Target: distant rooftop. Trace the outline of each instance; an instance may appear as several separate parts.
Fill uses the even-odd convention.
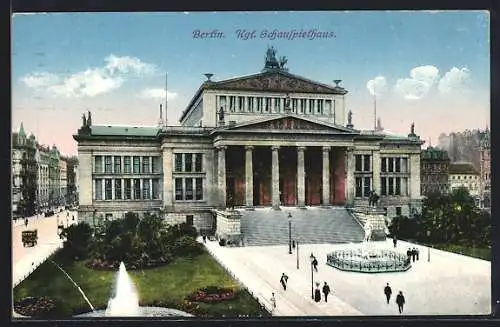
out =
[[[428,147],[428,148],[422,151],[421,154],[421,159],[426,160],[450,160],[447,151],[434,147]]]
[[[91,127],[91,134],[97,136],[124,136],[155,137],[159,131],[159,127],[143,126],[115,126],[109,125],[105,126],[93,125]]]
[[[449,166],[449,174],[471,174],[475,175],[480,173],[477,171],[471,163],[460,163],[454,162],[456,163],[451,163]]]

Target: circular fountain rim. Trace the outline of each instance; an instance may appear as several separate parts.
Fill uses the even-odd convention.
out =
[[[177,309],[168,308],[164,307],[152,306],[139,306],[139,315],[129,316],[114,316],[106,315],[106,309],[102,309],[85,313],[77,314],[72,317],[79,318],[126,318],[149,317],[172,317],[176,318],[183,317],[195,317],[194,315]],[[157,314],[148,314],[150,313],[159,313]]]

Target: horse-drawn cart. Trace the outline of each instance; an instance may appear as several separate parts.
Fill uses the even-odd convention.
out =
[[[37,241],[38,237],[37,234],[37,230],[30,230],[26,231],[22,231],[22,239],[23,247],[26,247],[27,245],[31,247],[37,245]]]

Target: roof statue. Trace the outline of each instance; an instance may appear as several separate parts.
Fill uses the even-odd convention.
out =
[[[219,111],[218,114],[219,118],[219,122],[224,122],[224,111],[222,106],[221,106]]]
[[[86,120],[85,114],[82,114],[82,127],[85,127],[87,123]]]
[[[87,125],[88,127],[92,126],[92,122],[90,109],[88,112]]]
[[[415,135],[415,126],[414,122],[412,122],[411,127],[411,132],[409,132],[413,135]]]
[[[286,71],[288,70],[284,67],[287,63],[288,59],[284,56],[280,57],[278,61],[276,54],[276,49],[272,46],[268,48],[266,52],[265,63],[264,71],[269,70],[282,70]]]
[[[348,122],[346,126],[350,128],[354,127],[353,126],[352,121],[352,112],[353,111],[349,110],[347,118]]]

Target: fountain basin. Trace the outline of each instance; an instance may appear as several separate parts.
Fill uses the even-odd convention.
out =
[[[194,315],[184,312],[179,310],[161,307],[139,307],[136,315],[126,317],[194,317]],[[110,316],[106,314],[106,310],[95,310],[97,311],[77,315],[73,317],[80,318],[93,318],[104,317],[109,318]],[[113,317],[119,317],[118,315]]]
[[[391,250],[383,249],[368,249],[360,247],[360,248],[336,250],[327,254],[327,264],[340,270],[346,271],[370,273],[393,272],[401,272],[406,271],[412,267],[410,261],[406,255]]]

